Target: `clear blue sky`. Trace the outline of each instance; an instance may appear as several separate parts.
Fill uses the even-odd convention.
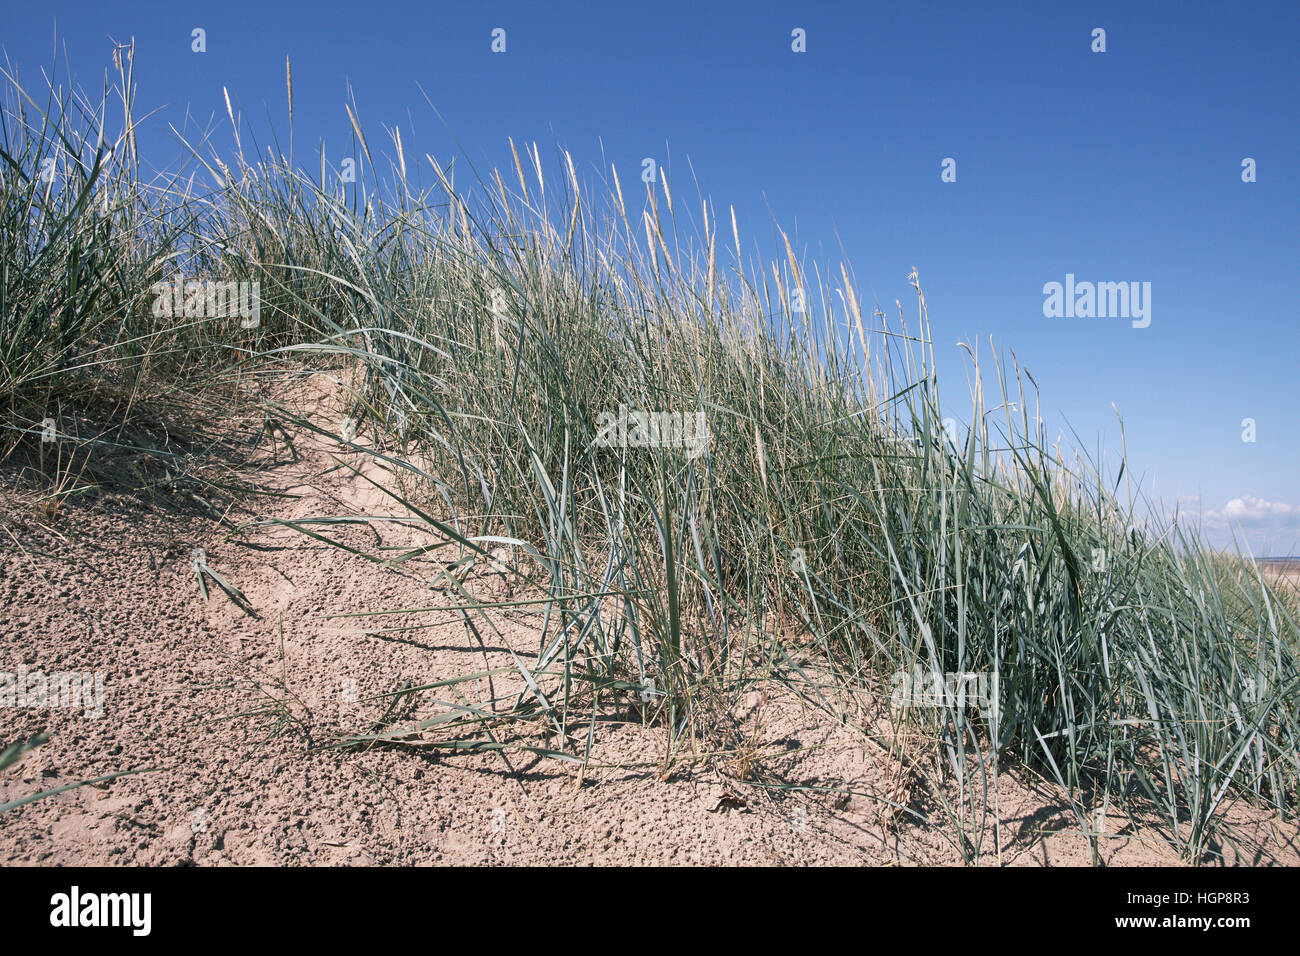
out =
[[[1089,451],[1120,446],[1112,403],[1125,415],[1130,464],[1151,494],[1205,511],[1213,540],[1223,542],[1229,520],[1241,522],[1256,552],[1300,553],[1299,349],[1300,192],[1298,123],[1300,3],[763,3],[349,3],[104,3],[10,4],[0,25],[0,45],[30,84],[65,46],[75,80],[98,91],[114,40],[135,39],[140,108],[165,107],[162,118],[181,127],[187,115],[224,121],[223,86],[258,130],[285,129],[284,57],[294,62],[296,145],[301,160],[323,139],[335,163],[349,146],[350,129],[343,105],[350,82],[374,149],[382,126],[400,125],[409,153],[449,159],[456,149],[418,90],[422,85],[472,160],[495,166],[509,157],[505,138],[564,146],[590,175],[605,155],[631,183],[648,155],[667,165],[676,195],[695,195],[692,171],[721,214],[734,203],[743,236],[771,250],[773,216],[818,261],[837,263],[841,244],[867,294],[914,309],[906,273],[916,265],[927,293],[949,408],[964,413],[965,371],[959,339],[1013,349],[1043,387],[1044,413],[1053,432],[1075,430]],[[1081,280],[1151,282],[1151,325],[1138,330],[1123,318],[1046,318],[1043,285],[1069,273]],[[157,120],[140,148],[168,163],[178,152]],[[207,30],[207,53],[190,52],[194,27]],[[490,32],[504,27],[508,52],[493,54]],[[941,183],[941,161],[956,159],[957,182]],[[791,30],[806,30],[807,53],[791,51]],[[1244,157],[1257,162],[1257,182],[1241,182]],[[1242,418],[1256,420],[1257,441],[1242,442]],[[1106,53],[1090,50],[1096,27],[1106,29]]]

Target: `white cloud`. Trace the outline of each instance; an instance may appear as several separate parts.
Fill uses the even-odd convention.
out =
[[[1268,555],[1272,556],[1300,554],[1300,505],[1273,501],[1247,494],[1230,499],[1220,508],[1197,513],[1184,512],[1184,517],[1192,518],[1192,524],[1199,524],[1207,542],[1213,547],[1228,548],[1243,547],[1256,556]]]
[[[1205,515],[1207,524],[1253,527],[1267,527],[1278,530],[1300,526],[1300,506],[1281,502],[1273,502],[1250,495],[1230,499],[1222,509],[1210,509]]]

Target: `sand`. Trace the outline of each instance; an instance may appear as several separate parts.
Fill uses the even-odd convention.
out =
[[[64,793],[0,814],[0,862],[7,864],[212,865],[385,864],[956,865],[962,861],[938,802],[915,777],[902,776],[886,731],[864,736],[803,703],[778,683],[743,694],[709,739],[700,738],[666,770],[667,734],[633,709],[601,715],[587,768],[521,751],[457,754],[394,744],[347,750],[325,747],[380,720],[389,701],[365,701],[366,696],[510,664],[507,643],[525,659],[536,655],[539,627],[526,606],[478,644],[452,613],[370,618],[330,617],[346,611],[427,607],[452,600],[427,584],[441,566],[438,554],[398,570],[377,565],[271,520],[399,513],[391,499],[337,461],[346,460],[386,487],[394,478],[367,456],[352,454],[304,429],[286,425],[253,449],[224,445],[201,451],[192,466],[285,498],[236,491],[210,502],[234,526],[256,522],[236,536],[178,482],[141,492],[150,472],[127,455],[101,458],[98,489],[69,497],[50,513],[47,480],[14,459],[0,469],[0,671],[101,671],[106,682],[101,718],[73,708],[0,708],[1,743],[47,729],[51,739],[0,773],[0,801],[123,770],[158,768]],[[1006,771],[998,778],[998,847],[990,817],[977,857],[984,865],[1087,865],[1090,851],[1072,811],[1046,781]],[[1230,810],[1250,837],[1228,863],[1297,863],[1297,828],[1240,803]],[[1178,865],[1178,855],[1157,832],[1111,815],[1099,851],[1108,864]],[[391,522],[310,527],[362,548],[433,541],[427,532]],[[208,564],[248,598],[251,616],[209,580],[209,598],[200,598],[192,558],[200,547]],[[301,393],[303,409],[334,429],[327,381]],[[516,584],[486,568],[468,585],[481,599],[496,600]],[[559,741],[539,723],[514,730],[530,745],[580,751],[584,740]],[[400,718],[412,722],[443,710],[427,691]],[[889,814],[889,798],[938,823]],[[435,625],[417,630],[386,630],[416,623]]]

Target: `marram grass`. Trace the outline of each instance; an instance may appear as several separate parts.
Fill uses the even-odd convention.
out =
[[[310,176],[275,148],[249,150],[234,112],[235,150],[225,157],[194,146],[190,171],[141,182],[129,96],[117,136],[104,132],[106,108],[48,91],[39,99],[6,72],[0,213],[4,226],[0,289],[0,395],[17,423],[8,445],[30,440],[40,406],[86,382],[141,390],[226,368],[290,361],[361,372],[352,410],[407,478],[393,495],[446,546],[441,584],[467,630],[497,634],[499,613],[527,600],[541,610],[535,646],[510,649],[524,692],[500,698],[474,697],[485,672],[394,693],[433,689],[453,703],[421,728],[437,746],[476,751],[516,744],[557,759],[585,760],[599,711],[632,697],[678,741],[763,678],[781,679],[828,713],[874,734],[887,713],[898,747],[923,766],[943,809],[931,819],[971,860],[1002,846],[992,818],[999,770],[1024,765],[1061,784],[1096,854],[1101,812],[1149,820],[1195,861],[1232,837],[1223,809],[1242,800],[1294,817],[1300,724],[1296,610],[1246,558],[1214,554],[1177,523],[1157,521],[1128,480],[1048,446],[1028,372],[970,350],[971,396],[961,434],[945,425],[925,300],[914,270],[915,314],[865,313],[850,269],[805,263],[783,233],[783,260],[760,267],[745,258],[736,217],[660,182],[627,190],[613,168],[584,182],[570,156],[512,143],[508,167],[481,176],[410,153],[394,132],[388,178],[381,182],[363,123],[348,106],[360,181],[345,184],[321,157]],[[191,275],[259,283],[263,319],[256,329],[151,316],[148,289],[184,265]],[[896,674],[985,674],[994,706],[881,709]],[[599,423],[628,411],[703,416],[708,438],[702,446],[610,439]],[[532,587],[526,599],[476,602],[463,585],[474,566],[504,561]],[[362,745],[411,733],[366,728],[342,745]],[[121,50],[116,91],[131,89],[130,49]],[[40,179],[43,159],[68,163],[57,184]],[[552,731],[548,747],[524,743],[537,720]],[[421,549],[368,557],[400,564]],[[303,423],[350,445],[329,423]]]

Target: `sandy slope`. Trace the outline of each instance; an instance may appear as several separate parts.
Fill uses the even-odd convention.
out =
[[[481,646],[452,613],[372,618],[329,618],[344,611],[426,607],[451,601],[426,583],[441,565],[435,558],[389,570],[277,524],[260,524],[235,537],[202,510],[171,498],[117,490],[69,499],[53,517],[33,507],[36,484],[12,462],[0,476],[0,670],[102,670],[107,678],[103,717],[94,720],[73,709],[0,708],[0,743],[47,728],[52,740],[0,774],[0,801],[119,770],[154,767],[163,769],[65,793],[0,815],[0,863],[221,864],[382,863],[952,864],[961,858],[935,827],[887,821],[877,798],[898,797],[921,813],[943,815],[916,783],[901,785],[885,739],[865,740],[774,686],[743,698],[720,758],[678,761],[666,780],[660,778],[667,742],[663,729],[610,715],[598,725],[592,762],[580,780],[573,765],[524,753],[453,755],[395,746],[349,751],[319,748],[380,719],[387,703],[354,699],[511,663],[504,641],[526,659],[537,652],[538,625],[527,607],[502,618],[500,636],[486,632]],[[295,497],[239,496],[228,508],[230,522],[391,513],[392,500],[337,463],[340,448],[292,427],[236,467],[241,480]],[[1086,863],[1089,857],[1072,815],[1047,786],[1003,776],[998,787],[1003,863]],[[1113,818],[1101,851],[1108,862],[1169,864],[1177,857],[1154,833],[1135,835]],[[1295,829],[1237,807],[1255,822],[1246,862],[1297,861]],[[372,523],[318,529],[365,548],[434,540],[407,525]],[[190,558],[202,547],[211,566],[246,595],[256,616],[245,614],[215,586],[200,600]],[[475,595],[498,600],[509,583],[491,572],[471,580]],[[742,782],[737,740],[752,739],[760,756]],[[401,719],[412,720],[444,710],[425,693]],[[392,480],[365,455],[348,459],[382,484]],[[540,725],[525,729],[533,746],[557,746]],[[332,415],[320,402],[321,385],[310,402],[314,414]],[[990,820],[984,862],[996,862]],[[508,675],[495,678],[497,694],[512,684]]]

